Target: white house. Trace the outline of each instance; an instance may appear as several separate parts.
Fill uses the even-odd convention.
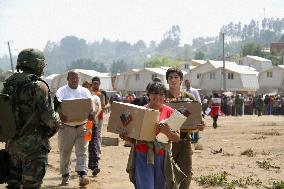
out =
[[[162,83],[166,84],[166,87],[168,87],[166,80],[166,73],[167,69],[163,68],[145,68],[133,73],[129,74],[126,83],[126,91],[132,91],[141,92],[146,91],[146,88],[149,83],[153,81],[151,80],[156,77],[160,78],[162,81]]]
[[[3,88],[3,84],[5,80],[13,74],[12,71],[13,70],[10,70],[0,73],[0,90],[1,92]]]
[[[210,71],[214,70],[218,68],[223,67],[223,61],[218,61],[208,60],[207,62],[196,67],[192,69],[191,69],[189,73],[185,75],[185,78],[190,79],[192,87],[196,88],[200,88],[200,83],[202,74],[207,72]],[[228,65],[238,65],[235,62],[225,61],[225,64]]]
[[[259,77],[258,78],[260,87],[258,91],[258,93],[267,93],[280,92],[284,92],[284,65],[277,65],[279,66],[274,66],[259,73]]]
[[[253,68],[246,66],[234,64],[229,64],[225,66],[226,78],[226,90],[231,91],[251,91],[255,92],[259,87],[258,80],[258,72]],[[200,87],[202,90],[213,91],[220,90],[224,90],[224,84],[223,86],[224,81],[223,76],[223,67],[219,67],[215,69],[202,74],[201,76],[200,83]]]
[[[104,73],[98,72],[94,70],[75,69],[74,69],[72,70],[75,71],[79,73],[79,77],[80,79],[79,84],[81,84],[85,81],[89,81],[91,82],[92,77],[97,76],[100,78],[101,83],[100,88],[101,88],[107,91],[112,90],[113,90],[112,84],[111,77],[109,73]],[[50,88],[52,92],[56,92],[57,89],[67,84],[67,77],[68,71],[65,72],[61,74],[59,74],[52,79]]]
[[[197,67],[198,66],[206,63],[206,61],[204,60],[191,60],[189,61],[184,63],[180,65],[180,69],[185,71],[188,72],[193,68]]]
[[[244,57],[240,60],[239,64],[242,65],[244,65],[255,68],[256,70],[256,71],[260,72],[267,69],[272,67],[272,63],[271,60],[266,59],[261,57],[248,55]]]
[[[149,83],[153,81],[151,80],[156,77],[160,78],[163,84],[168,88],[168,85],[166,79],[166,71],[167,71],[169,67],[163,67],[159,68],[145,68],[135,72],[130,73],[127,78],[125,82],[125,91],[135,91],[138,95],[143,92],[146,91],[146,88]],[[185,74],[187,73],[183,71],[184,75]]]
[[[114,87],[115,90],[120,91],[125,91],[126,89],[126,85],[128,80],[128,76],[133,73],[134,73],[140,70],[141,69],[132,69],[130,70],[122,73],[118,73],[115,78]]]

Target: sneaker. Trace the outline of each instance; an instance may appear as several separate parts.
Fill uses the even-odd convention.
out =
[[[83,187],[89,184],[90,182],[90,181],[87,177],[87,175],[81,175],[83,176],[79,176],[79,186],[82,187]]]
[[[100,171],[100,169],[99,168],[95,168],[92,173],[93,176],[97,176],[97,175]]]
[[[69,185],[69,182],[70,178],[69,174],[65,174],[67,175],[62,175],[62,181],[60,185],[61,186],[65,186]]]

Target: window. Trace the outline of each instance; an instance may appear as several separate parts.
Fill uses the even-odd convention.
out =
[[[134,75],[136,76],[136,80],[140,80],[140,75],[138,74]]]
[[[157,74],[152,74],[152,80],[155,78],[157,78]]]
[[[185,64],[184,67],[184,69],[189,69],[189,65],[187,64]]]
[[[234,73],[228,73],[228,79],[229,79],[233,80],[234,78]]]
[[[0,76],[0,82],[4,82],[5,80],[5,76]]]
[[[201,73],[197,73],[197,79],[200,79],[201,77]]]
[[[210,79],[215,79],[215,72],[210,72]]]
[[[272,78],[272,71],[268,71],[267,73],[267,77],[270,78]]]

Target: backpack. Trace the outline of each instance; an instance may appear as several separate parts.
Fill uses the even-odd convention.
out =
[[[12,99],[8,94],[4,94],[0,93],[0,135],[0,142],[6,142],[16,134],[16,122],[14,114],[14,107]]]
[[[31,83],[38,80],[42,81],[43,80],[33,74],[26,76],[21,76],[21,73],[16,73],[6,80],[7,82],[8,83],[4,83],[4,93],[0,93],[0,142],[6,142],[12,139],[16,136],[16,134],[20,136],[25,128],[33,118],[35,114],[36,110],[33,113],[26,122],[21,128],[21,129],[17,131],[17,128],[19,128],[18,124],[18,117],[19,117],[18,113],[19,105],[17,102],[17,98],[20,93],[22,89],[26,88]],[[21,80],[18,83],[17,80]]]

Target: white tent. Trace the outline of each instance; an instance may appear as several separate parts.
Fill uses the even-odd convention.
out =
[[[94,77],[96,76],[100,78],[101,83],[100,88],[101,88],[107,91],[113,90],[112,84],[111,77],[109,73],[104,73],[98,72],[94,70],[75,69],[74,69],[71,71],[74,71],[78,73],[80,79],[79,84],[81,84],[85,81],[89,81],[91,82],[92,77]],[[59,74],[52,79],[50,87],[52,92],[56,92],[58,88],[67,84],[67,77],[68,71],[65,72],[61,74]]]

